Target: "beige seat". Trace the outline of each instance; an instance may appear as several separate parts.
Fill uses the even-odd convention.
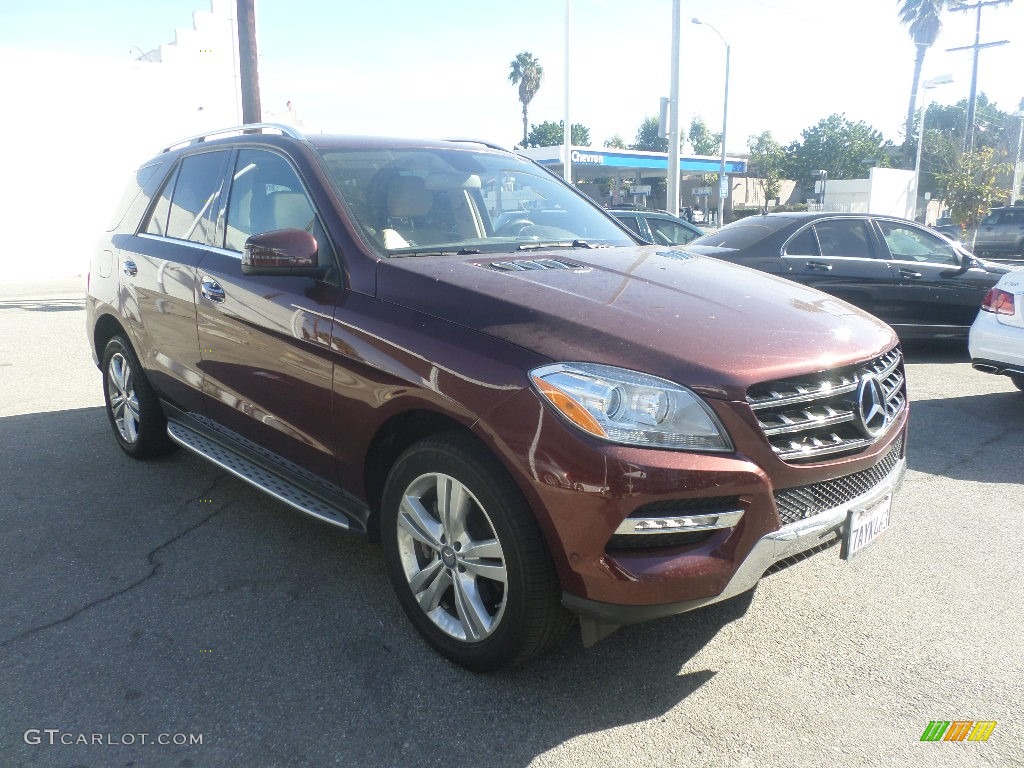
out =
[[[395,176],[388,184],[386,202],[388,222],[380,233],[384,246],[391,249],[451,242],[457,236],[424,220],[432,211],[434,203],[434,191],[428,189],[424,180],[416,176]]]

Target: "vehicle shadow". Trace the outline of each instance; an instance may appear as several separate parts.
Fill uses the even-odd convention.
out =
[[[577,736],[660,718],[712,679],[716,670],[689,662],[727,625],[745,615],[753,593],[699,611],[621,630],[585,651],[575,633],[552,652],[526,666],[494,675],[472,674],[444,660],[420,641],[391,593],[377,546],[292,511],[185,451],[151,462],[133,462],[116,448],[102,407],[0,418],[0,437],[7,459],[0,467],[0,517],[11,534],[0,539],[0,559],[8,576],[0,582],[0,699],[10,703],[0,711],[0,732],[19,735],[38,724],[92,733],[202,733],[203,744],[183,748],[59,746],[62,764],[107,765],[115,748],[119,764],[188,765],[528,766],[537,756]],[[0,748],[0,764],[27,764],[43,757],[19,738]]]
[[[970,358],[966,340],[913,340],[901,342],[906,363],[955,363],[970,362]]]
[[[1024,453],[1024,393],[1015,391],[988,393],[914,401],[911,405],[911,422],[908,449],[908,467],[912,470],[963,480],[988,483],[1019,483],[1024,473],[1021,457]]]

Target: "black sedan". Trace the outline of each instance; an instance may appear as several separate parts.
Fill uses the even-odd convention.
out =
[[[785,277],[831,294],[864,309],[889,323],[902,338],[965,338],[986,293],[1010,268],[981,260],[948,239],[912,221],[883,215],[828,213],[781,213],[747,217],[689,243],[689,250]]]

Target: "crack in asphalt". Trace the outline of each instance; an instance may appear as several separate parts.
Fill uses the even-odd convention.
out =
[[[63,617],[31,628],[0,642],[0,649],[4,649],[17,642],[51,628],[70,622],[82,614],[98,606],[111,601],[135,589],[159,574],[164,563],[155,559],[160,552],[204,525],[233,505],[236,501],[228,500],[221,506],[151,550],[146,556],[146,560],[151,566],[150,572],[146,575],[126,586],[82,606]],[[228,474],[224,473],[216,476],[208,486],[193,497],[182,502],[178,507],[178,512],[182,511],[186,506],[207,497],[211,494],[221,480],[228,478]]]

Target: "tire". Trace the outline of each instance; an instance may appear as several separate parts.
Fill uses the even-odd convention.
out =
[[[520,664],[554,646],[571,623],[571,616],[560,604],[560,589],[551,558],[528,505],[506,472],[469,436],[453,433],[417,442],[400,456],[389,473],[383,494],[381,523],[385,565],[400,603],[417,630],[432,647],[452,661],[473,671],[486,672]]]
[[[1024,374],[1012,374],[1008,377],[1012,380],[1011,381],[1019,390],[1024,391]]]
[[[150,384],[134,351],[123,336],[115,336],[106,345],[102,359],[103,388],[107,415],[112,427],[116,441],[125,453],[137,459],[153,458],[171,453],[177,447],[166,434],[167,422],[158,397]]]

